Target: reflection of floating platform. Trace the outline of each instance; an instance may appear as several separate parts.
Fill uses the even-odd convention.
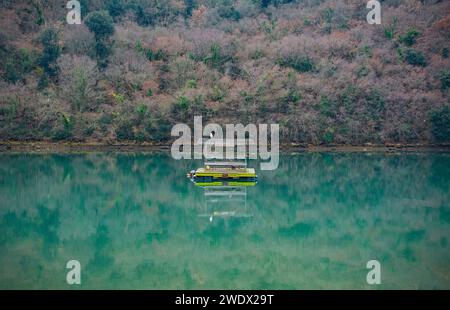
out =
[[[210,214],[200,214],[199,217],[205,217],[209,218],[212,223],[212,218],[249,218],[253,217],[252,215],[248,214],[240,214],[234,211],[225,211],[223,212],[213,212]]]
[[[238,181],[224,182],[220,181],[212,182],[200,182],[196,181],[195,184],[196,186],[203,187],[211,187],[209,188],[227,186],[244,187],[248,187],[255,186],[257,183],[254,181],[248,181],[250,182],[242,181]]]

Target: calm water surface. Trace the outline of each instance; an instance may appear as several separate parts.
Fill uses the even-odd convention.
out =
[[[260,172],[257,186],[237,188],[242,193],[236,197],[226,192],[219,200],[207,195],[212,190],[196,186],[185,177],[186,172],[198,166],[200,162],[176,161],[165,154],[102,154],[80,155],[0,155],[0,289],[310,289],[319,288],[342,289],[385,289],[400,288],[423,289],[450,289],[450,154],[433,153],[393,155],[377,154],[320,154],[286,155],[281,158],[280,168],[273,172]],[[73,259],[80,261],[82,268],[82,286],[72,287],[66,283],[66,263]],[[373,259],[379,260],[382,267],[382,285],[375,287],[368,285],[366,263]]]

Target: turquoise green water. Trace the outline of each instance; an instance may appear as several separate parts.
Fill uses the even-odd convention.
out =
[[[200,162],[176,161],[164,154],[10,155],[0,155],[0,289],[286,289],[312,289],[319,288],[342,289],[450,289],[450,154],[411,154],[410,155],[350,154],[306,154],[281,157],[280,168],[273,172],[259,172],[259,183],[246,189],[237,202],[232,202],[232,196],[225,195],[222,202],[212,203],[203,188],[196,186],[185,177],[186,172],[198,166]],[[66,262],[74,259],[81,263],[81,286],[71,286],[66,283]],[[366,283],[366,263],[373,258],[381,263],[381,285],[371,286]]]

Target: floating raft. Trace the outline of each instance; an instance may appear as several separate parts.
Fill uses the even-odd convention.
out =
[[[191,173],[191,177],[195,178],[198,181],[204,181],[208,182],[219,181],[231,181],[235,180],[242,181],[255,181],[257,177],[256,172],[254,168],[247,168],[245,163],[239,162],[209,162],[205,164],[205,167],[197,169],[196,171]]]
[[[195,178],[200,178],[225,179],[231,179],[252,178],[256,178],[256,174],[255,169],[251,168],[237,169],[213,169],[199,168],[195,173]]]

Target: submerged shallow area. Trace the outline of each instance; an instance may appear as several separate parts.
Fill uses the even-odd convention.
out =
[[[233,201],[231,195],[224,194],[225,201],[210,206],[206,188],[195,185],[185,177],[187,172],[200,166],[200,161],[174,161],[168,153],[153,153],[33,154],[0,154],[0,289],[312,289],[319,288],[342,289],[450,289],[450,153],[385,154],[381,153],[313,153],[282,156],[277,171],[258,171],[258,185],[245,187],[244,200]],[[69,286],[66,281],[66,262],[77,259],[81,264],[82,286]],[[368,286],[366,263],[371,259],[379,260],[382,270],[382,285]]]

